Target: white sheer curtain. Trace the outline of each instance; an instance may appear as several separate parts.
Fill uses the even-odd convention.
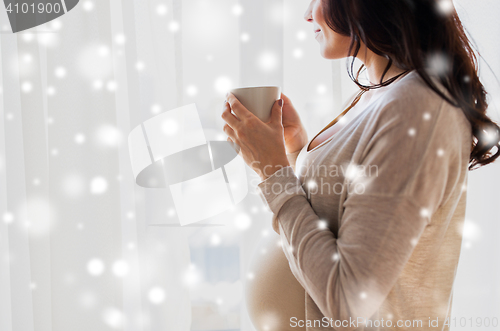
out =
[[[34,29],[16,34],[10,34],[5,11],[0,12],[0,162],[0,331],[97,330],[254,330],[246,312],[243,290],[249,271],[248,266],[263,233],[271,233],[270,215],[253,189],[258,178],[247,168],[251,190],[246,199],[235,208],[191,227],[179,227],[169,190],[143,188],[136,185],[131,170],[126,139],[131,129],[158,113],[191,103],[196,103],[207,138],[225,140],[220,115],[225,92],[231,87],[258,85],[280,85],[299,111],[311,137],[341,111],[340,107],[357,88],[346,75],[345,62],[322,59],[310,25],[302,18],[309,2],[274,0],[124,0],[83,0],[74,10],[56,20]],[[497,252],[498,213],[493,207],[498,203],[499,165],[492,165],[471,175],[469,180],[468,231],[455,288],[454,313],[457,317],[495,316],[500,306],[499,262],[486,258],[486,252]],[[478,45],[495,73],[499,73],[497,40],[500,32],[494,13],[500,12],[500,5],[494,0],[484,1],[479,5],[470,0],[460,0],[457,6]],[[499,105],[499,88],[490,71],[482,64],[482,74],[493,99]]]
[[[165,2],[166,16],[157,15],[158,2],[87,1],[56,21],[26,32],[1,35],[2,83],[2,193],[1,205],[4,222],[1,222],[1,295],[0,330],[102,330],[111,328],[131,330],[189,330],[191,313],[188,289],[181,284],[182,274],[189,265],[188,229],[149,226],[159,221],[168,222],[168,202],[162,190],[146,190],[135,185],[131,171],[126,138],[131,129],[159,111],[183,105],[182,95],[181,38],[167,28],[172,20],[182,21],[180,3]],[[162,296],[166,298],[160,305],[149,299],[151,293]],[[8,22],[3,10],[1,22]]]

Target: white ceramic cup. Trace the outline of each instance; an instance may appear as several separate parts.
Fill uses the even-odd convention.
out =
[[[270,121],[272,108],[275,102],[281,98],[281,87],[275,86],[261,86],[257,87],[246,87],[229,90],[246,108],[264,122]]]

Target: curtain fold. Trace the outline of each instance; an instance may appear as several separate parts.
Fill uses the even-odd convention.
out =
[[[2,200],[3,218],[2,230],[5,241],[2,245],[3,249],[2,260],[6,267],[2,269],[3,278],[9,286],[2,300],[7,312],[11,311],[10,316],[6,316],[6,324],[17,330],[34,330],[33,302],[31,283],[31,272],[29,234],[27,230],[28,214],[28,203],[27,180],[25,176],[25,151],[29,150],[29,146],[26,146],[23,131],[23,104],[30,101],[21,97],[21,89],[27,90],[30,86],[26,82],[22,82],[19,72],[21,65],[17,60],[21,58],[18,54],[18,37],[14,35],[2,36],[1,58],[2,63],[3,131],[4,152],[3,157],[4,163],[2,184],[5,195]]]

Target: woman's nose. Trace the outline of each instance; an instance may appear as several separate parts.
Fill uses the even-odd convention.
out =
[[[315,0],[312,0],[309,5],[304,15],[304,19],[308,22],[312,22],[312,11],[313,1]]]

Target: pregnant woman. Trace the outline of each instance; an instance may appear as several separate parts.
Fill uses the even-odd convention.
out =
[[[283,244],[257,265],[256,275],[248,290],[249,313],[257,330],[449,330],[445,319],[450,316],[454,281],[461,248],[468,171],[493,162],[499,155],[500,127],[486,115],[486,93],[478,77],[475,56],[451,2],[433,0],[312,0],[304,17],[312,25],[324,59],[336,59],[346,57],[358,58],[367,72],[369,84],[361,84],[350,65],[349,74],[361,89],[344,112],[310,141],[290,100],[284,95],[274,104],[271,121],[263,123],[245,108],[232,94],[228,94],[222,117],[225,121],[224,132],[240,149],[240,156],[260,175],[259,192],[273,213],[272,227]],[[268,247],[277,247],[275,241]]]

